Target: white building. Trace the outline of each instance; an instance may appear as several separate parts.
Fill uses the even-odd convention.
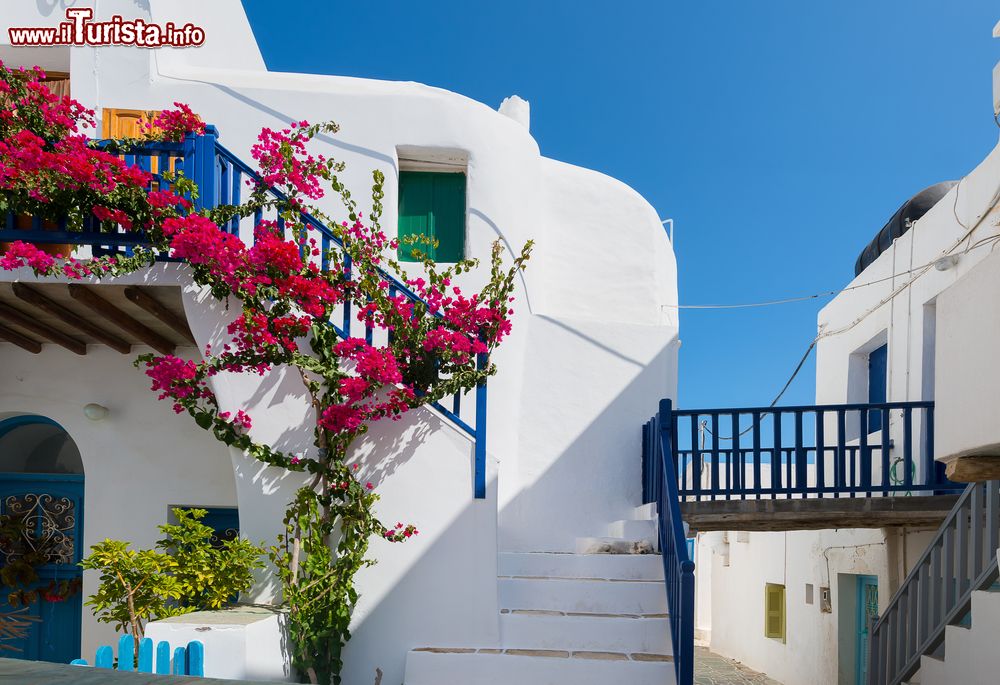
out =
[[[413,411],[403,422],[377,427],[357,451],[361,478],[374,482],[382,497],[379,516],[415,522],[422,534],[407,545],[372,544],[378,565],[363,572],[345,673],[347,683],[372,683],[376,666],[385,671],[385,683],[401,683],[408,651],[415,648],[509,648],[667,654],[663,616],[625,625],[613,616],[583,625],[578,617],[515,615],[533,609],[614,614],[663,614],[662,585],[636,582],[593,584],[537,576],[575,576],[640,580],[660,577],[654,556],[578,564],[574,555],[516,553],[573,552],[580,537],[648,535],[648,524],[629,522],[640,495],[639,424],[661,397],[675,395],[678,337],[675,257],[655,210],[628,186],[595,172],[542,157],[529,131],[528,105],[514,98],[498,111],[453,93],[415,83],[268,72],[238,0],[106,0],[99,3],[7,3],[0,20],[0,59],[10,66],[38,65],[66,76],[72,96],[97,111],[108,135],[126,131],[136,110],[159,110],[184,101],[221,132],[220,142],[244,160],[261,127],[280,128],[295,120],[337,120],[341,134],[316,141],[318,151],[347,162],[346,185],[362,191],[376,168],[388,178],[384,225],[394,228],[400,171],[438,165],[465,174],[467,203],[460,247],[468,257],[484,257],[497,237],[514,250],[528,239],[537,241],[531,267],[520,282],[513,334],[495,358],[501,372],[489,385],[488,489],[486,499],[472,499],[472,439],[432,409]],[[224,521],[238,515],[240,533],[253,540],[275,540],[283,511],[300,481],[231,453],[184,416],[176,416],[149,391],[147,378],[130,363],[145,345],[82,309],[61,282],[37,280],[28,273],[0,274],[0,329],[41,344],[40,352],[0,342],[0,419],[17,419],[0,426],[0,495],[22,497],[54,486],[42,469],[61,473],[81,516],[66,526],[80,555],[102,538],[128,539],[137,547],[151,547],[172,505],[209,507]],[[145,273],[93,285],[93,290],[191,356],[220,339],[228,313],[192,285],[183,267],[163,263]],[[97,6],[96,20],[119,14],[165,24],[194,22],[206,31],[205,46],[190,49],[74,46],[26,48],[8,44],[8,27],[56,26],[75,5]],[[254,437],[290,449],[311,444],[306,398],[279,370],[263,379],[217,382],[215,390],[225,408],[244,408],[254,419]],[[239,627],[196,633],[207,645],[208,675],[274,677],[284,666],[276,644]],[[66,640],[86,657],[114,636],[78,605],[45,615],[34,657]],[[561,666],[593,680],[620,676],[632,683],[667,678],[669,663],[624,659],[627,664],[569,658]],[[498,670],[499,682],[550,667],[556,660],[530,656],[479,654],[465,672]],[[406,680],[414,685],[471,655],[418,652]],[[189,327],[191,336],[168,327],[125,297],[128,286],[154,298]],[[76,313],[104,336],[24,299],[25,289]],[[74,340],[60,345],[23,326],[10,309]],[[263,579],[247,600],[273,602],[275,588]],[[125,354],[101,342],[108,335],[124,340]],[[94,593],[96,577],[83,576],[83,596]],[[151,632],[195,629],[172,625]]]
[[[997,479],[1000,472],[1000,361],[1000,316],[995,305],[1000,297],[1000,207],[1000,148],[996,147],[958,183],[932,189],[933,206],[910,225],[897,221],[895,232],[859,258],[859,274],[818,314],[816,405],[931,400],[935,401],[934,456],[958,481]],[[825,684],[854,685],[860,676],[867,634],[864,615],[882,612],[937,533],[932,529],[898,526],[876,529],[703,533],[697,542],[698,630],[714,651],[739,660],[787,685]],[[998,665],[996,650],[985,647],[1000,617],[1000,605],[984,592],[972,600],[972,630],[949,627],[942,662],[925,658],[921,683],[995,683]],[[781,636],[768,637],[766,597],[777,589],[783,607]],[[890,434],[896,447],[904,440],[900,413],[890,411]],[[1000,63],[993,73],[994,110],[1000,113]]]

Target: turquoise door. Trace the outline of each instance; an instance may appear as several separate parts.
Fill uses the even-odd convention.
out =
[[[877,577],[871,576],[858,576],[857,580],[856,619],[857,632],[856,645],[856,685],[866,685],[867,679],[869,648],[869,637],[871,630],[878,618],[878,588]]]
[[[41,416],[21,416],[0,421],[0,520],[4,523],[0,539],[0,612],[18,611],[37,620],[30,624],[24,637],[3,642],[18,651],[4,649],[0,656],[66,663],[81,656],[82,572],[78,565],[83,551],[84,476],[80,454],[74,442],[58,424]],[[24,575],[25,570],[36,576]]]

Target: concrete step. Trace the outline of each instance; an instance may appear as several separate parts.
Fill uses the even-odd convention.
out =
[[[635,520],[653,520],[657,519],[658,513],[657,503],[653,502],[654,503],[647,503],[635,508],[632,513],[632,518]]]
[[[471,650],[465,653],[412,650],[407,654],[404,685],[542,685],[607,685],[611,683],[627,683],[631,685],[672,685],[676,684],[673,662],[643,660],[641,655],[578,653],[565,651],[525,653],[492,653],[488,650]]]
[[[662,561],[660,555],[631,555],[546,553],[501,553],[499,557],[499,576],[614,579],[619,580],[650,580],[663,581],[664,575]]]
[[[950,625],[946,627],[942,658],[927,655],[922,656],[919,679],[910,680],[923,685],[951,685],[959,683],[970,685],[988,685],[997,682],[996,675],[1000,668],[1000,654],[996,648],[997,636],[1000,632],[1000,593],[988,590],[973,592],[971,606],[971,622],[964,625]]]
[[[608,537],[621,538],[627,540],[648,540],[654,543],[654,548],[657,537],[657,523],[652,520],[618,520],[609,524],[606,532]]]
[[[498,582],[500,607],[509,610],[533,610],[556,611],[568,613],[596,613],[616,615],[665,615],[667,611],[665,587],[661,582],[595,580],[500,578]]]
[[[585,537],[577,538],[575,542],[575,553],[580,554],[653,554],[655,547],[655,543],[652,537],[629,539],[607,536],[605,537]]]
[[[672,653],[668,618],[640,618],[593,616],[573,616],[514,611],[500,616],[501,645],[508,649],[538,649],[580,651],[596,651],[668,655]]]

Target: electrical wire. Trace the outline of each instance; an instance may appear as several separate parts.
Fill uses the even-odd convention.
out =
[[[935,264],[936,260],[931,262],[881,278],[836,290],[831,290],[807,295],[795,296],[780,299],[749,303],[716,304],[674,305],[664,305],[674,309],[701,310],[753,308],[799,302],[835,295],[875,285],[917,272],[926,271]],[[962,254],[966,254],[973,249],[987,242],[1000,240],[1000,234],[996,234],[987,237],[966,248]],[[969,236],[964,236],[960,242],[965,240]]]

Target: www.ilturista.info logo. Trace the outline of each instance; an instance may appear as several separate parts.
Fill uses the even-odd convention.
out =
[[[70,8],[65,11],[67,20],[54,27],[12,27],[8,29],[11,46],[82,45],[96,46],[123,45],[147,48],[170,47],[192,47],[202,45],[205,41],[205,29],[190,23],[180,26],[170,22],[160,25],[140,19],[127,20],[117,14],[107,21],[94,22],[92,8]]]

